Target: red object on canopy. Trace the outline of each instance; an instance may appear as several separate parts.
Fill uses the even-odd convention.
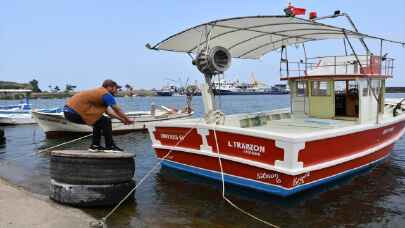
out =
[[[295,7],[291,5],[289,5],[288,8],[294,16],[299,15],[305,15],[306,11],[306,9],[305,8],[301,8]]]
[[[317,18],[317,12],[316,11],[312,11],[311,13],[310,11],[309,18],[309,19],[313,19]]]

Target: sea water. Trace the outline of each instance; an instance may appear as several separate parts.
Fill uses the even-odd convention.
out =
[[[282,227],[405,227],[405,140],[403,136],[396,144],[390,157],[374,168],[349,178],[342,179],[336,183],[303,192],[288,198],[282,198],[244,188],[226,185],[226,195],[240,207],[260,218]],[[216,181],[165,168],[159,168],[136,190],[135,201],[124,204],[108,221],[109,227],[263,227],[265,226],[242,214],[226,203],[221,196],[221,184]],[[40,128],[34,124],[27,126],[3,127],[7,137],[7,146],[0,149],[0,176],[9,181],[41,196],[47,197],[49,189],[49,155],[35,153],[40,149],[55,145],[69,139],[46,139]],[[216,100],[226,114],[261,111],[289,107],[289,95],[270,95],[254,96],[223,96]],[[117,144],[132,153],[136,153],[136,165],[135,180],[140,180],[158,161],[151,146],[151,142],[146,131],[114,136]],[[118,99],[119,104],[126,110],[149,110],[151,103],[179,108],[185,104],[185,97],[132,97]],[[32,100],[33,108],[43,108],[62,107],[65,100]],[[195,97],[192,102],[197,117],[203,114],[201,97]],[[87,149],[90,143],[89,139],[64,147],[64,149]],[[84,211],[98,218],[103,217],[108,209],[87,209]],[[388,94],[387,97],[405,97],[405,94]],[[0,105],[14,103],[17,101],[0,101]]]

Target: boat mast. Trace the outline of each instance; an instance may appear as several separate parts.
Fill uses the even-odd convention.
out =
[[[205,47],[201,48],[192,62],[204,76],[204,83],[202,87],[202,94],[205,112],[205,119],[207,123],[219,123],[223,121],[223,113],[216,109],[212,80],[215,75],[221,74],[225,71],[230,67],[231,59],[231,55],[227,49],[219,46],[211,47],[209,46],[209,42],[211,38],[211,29],[213,25],[208,25],[208,23],[205,27],[205,40],[206,38]]]
[[[204,74],[204,82],[205,82],[202,87],[202,95],[205,113],[206,117],[210,113],[215,111],[216,110],[215,99],[213,90],[212,79],[214,75],[213,72],[206,70],[200,71]],[[199,62],[200,64],[207,63],[208,63],[208,59],[206,55],[208,54],[209,48],[209,43],[211,36],[211,30],[208,24],[205,27],[205,47],[200,50],[200,52],[197,57],[204,58]]]

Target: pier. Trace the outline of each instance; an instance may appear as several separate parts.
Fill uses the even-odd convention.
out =
[[[35,195],[20,188],[11,185],[7,182],[1,179],[0,180],[0,202],[1,206],[0,217],[0,227],[15,228],[35,227],[48,228],[58,227],[61,228],[68,228],[72,227],[83,228],[88,227],[93,218],[90,216],[77,209],[56,204],[47,198]]]

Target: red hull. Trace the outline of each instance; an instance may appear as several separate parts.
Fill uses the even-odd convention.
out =
[[[370,164],[387,156],[390,152],[393,146],[392,144],[390,146],[364,157],[360,158],[334,166],[319,170],[313,171],[298,175],[289,175],[275,171],[271,171],[264,169],[223,159],[222,160],[223,169],[224,173],[260,182],[267,184],[276,185],[283,188],[291,189],[300,185],[307,184],[345,172],[366,165]],[[218,158],[178,151],[172,151],[166,159],[172,161],[190,166],[218,172],[220,172]],[[160,158],[164,157],[168,152],[168,150],[162,149],[156,149],[157,156]]]
[[[286,192],[280,195],[289,195],[289,192],[296,192],[295,189],[303,189],[307,186],[313,185],[372,164],[388,156],[393,147],[395,141],[402,135],[405,121],[382,127],[349,134],[305,142],[305,147],[299,150],[297,162],[302,163],[302,167],[290,170],[277,167],[277,161],[286,160],[285,149],[277,147],[277,140],[248,135],[238,134],[220,131],[216,131],[224,173],[234,178],[239,178],[242,182],[247,180],[251,183],[280,189]],[[194,173],[203,172],[220,173],[218,155],[213,130],[208,130],[204,135],[195,129],[190,132],[190,128],[163,127],[157,127],[154,133],[155,147],[158,158],[163,158],[171,150],[170,154],[165,158],[173,164],[184,165],[179,169],[192,169]],[[204,139],[209,148],[209,152],[200,150],[204,143]],[[180,138],[185,139],[176,146]]]

